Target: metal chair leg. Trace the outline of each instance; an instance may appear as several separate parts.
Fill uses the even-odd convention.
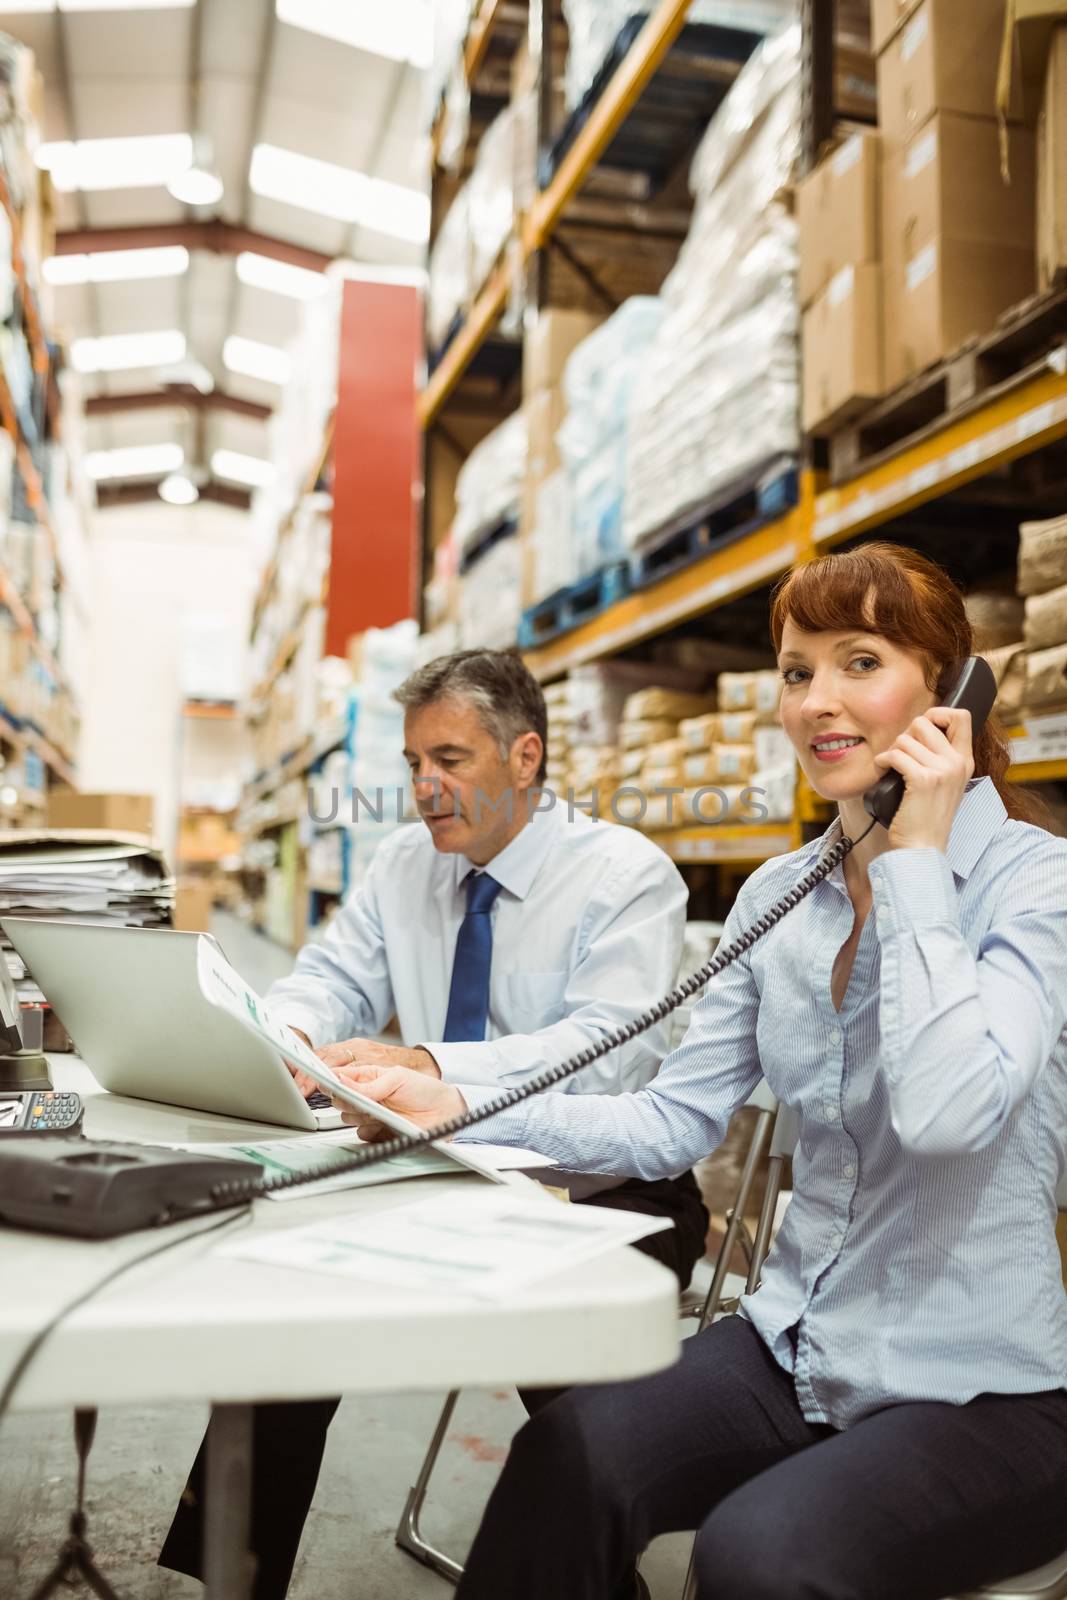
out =
[[[712,1281],[698,1324],[698,1332],[702,1332],[714,1316],[722,1296],[722,1289],[737,1240],[740,1236],[749,1195],[775,1115],[773,1111],[760,1109],[744,1164],[737,1195],[729,1218],[725,1236],[717,1261]]]
[[[419,1517],[426,1498],[430,1477],[445,1439],[460,1391],[453,1391],[447,1396],[428,1449],[415,1482],[409,1492],[395,1535],[395,1543],[402,1550],[455,1585],[464,1571],[462,1565],[436,1549],[423,1538],[419,1526]]]

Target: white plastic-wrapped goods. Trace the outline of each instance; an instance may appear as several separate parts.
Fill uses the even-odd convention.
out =
[[[653,8],[653,0],[564,0],[563,7],[569,30],[569,44],[564,83],[565,98],[568,109],[575,107],[591,85],[624,25],[634,16],[646,17]],[[763,34],[778,30],[796,14],[795,0],[694,0],[687,15],[687,22],[722,26]]]
[[[453,525],[453,534],[461,555],[466,555],[478,542],[480,537],[505,520],[518,517],[527,453],[527,426],[525,414],[519,409],[488,434],[471,452],[458,475],[456,489],[456,513]]]
[[[630,550],[638,549],[661,528],[750,473],[799,449],[799,321],[796,297],[796,229],[786,195],[800,148],[800,28],[794,24],[763,43],[746,65],[710,126],[692,162],[690,181],[696,204],[689,233],[661,292],[664,319],[634,380],[627,441],[624,540]]]

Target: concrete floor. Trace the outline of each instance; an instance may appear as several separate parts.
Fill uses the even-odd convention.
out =
[[[332,1426],[325,1462],[290,1590],[291,1600],[448,1600],[450,1585],[394,1548],[392,1534],[425,1449],[444,1396],[398,1395],[347,1399]],[[154,1560],[207,1418],[207,1407],[168,1407],[134,1411],[116,1407],[101,1413],[88,1471],[88,1537],[103,1571],[122,1600],[186,1600],[203,1592],[197,1583],[157,1569]],[[64,1412],[9,1416],[0,1433],[0,1600],[27,1600],[51,1566],[65,1535],[75,1492],[75,1457],[70,1416]],[[525,1415],[513,1391],[464,1392],[431,1488],[422,1531],[449,1554],[464,1558],[513,1434]],[[235,918],[219,916],[215,930],[230,960],[261,990],[292,964],[287,954],[247,931]],[[657,1540],[641,1565],[655,1600],[680,1600],[689,1543],[686,1535]]]

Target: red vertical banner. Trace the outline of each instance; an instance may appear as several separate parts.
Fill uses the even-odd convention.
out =
[[[349,636],[370,627],[383,627],[417,614],[419,441],[415,406],[417,367],[421,354],[421,324],[418,292],[414,287],[347,280],[343,295],[337,407],[333,446],[333,527],[325,649],[328,654],[344,655]]]

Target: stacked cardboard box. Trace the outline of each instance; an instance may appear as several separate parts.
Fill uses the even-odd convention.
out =
[[[798,294],[803,313],[803,422],[806,432],[829,431],[884,392],[883,280],[881,233],[881,143],[877,132],[859,129],[848,136],[797,186],[797,216],[799,236]]]
[[[1003,311],[1033,292],[1036,280],[1034,245],[1034,138],[1022,129],[1014,140],[1011,184],[1002,179],[995,97],[998,51],[1005,10],[1004,0],[875,0],[873,19],[878,62],[879,112],[884,152],[882,216],[885,271],[885,377],[890,390],[945,356],[967,339],[992,328]]]
[[[1038,286],[1041,291],[1053,286],[1067,265],[1067,7],[1062,0],[1013,0],[1006,12],[997,86],[997,108],[1005,132],[1004,145],[1005,165],[1014,168],[1016,130],[1008,124],[1017,122],[1036,130],[1036,239]]]

